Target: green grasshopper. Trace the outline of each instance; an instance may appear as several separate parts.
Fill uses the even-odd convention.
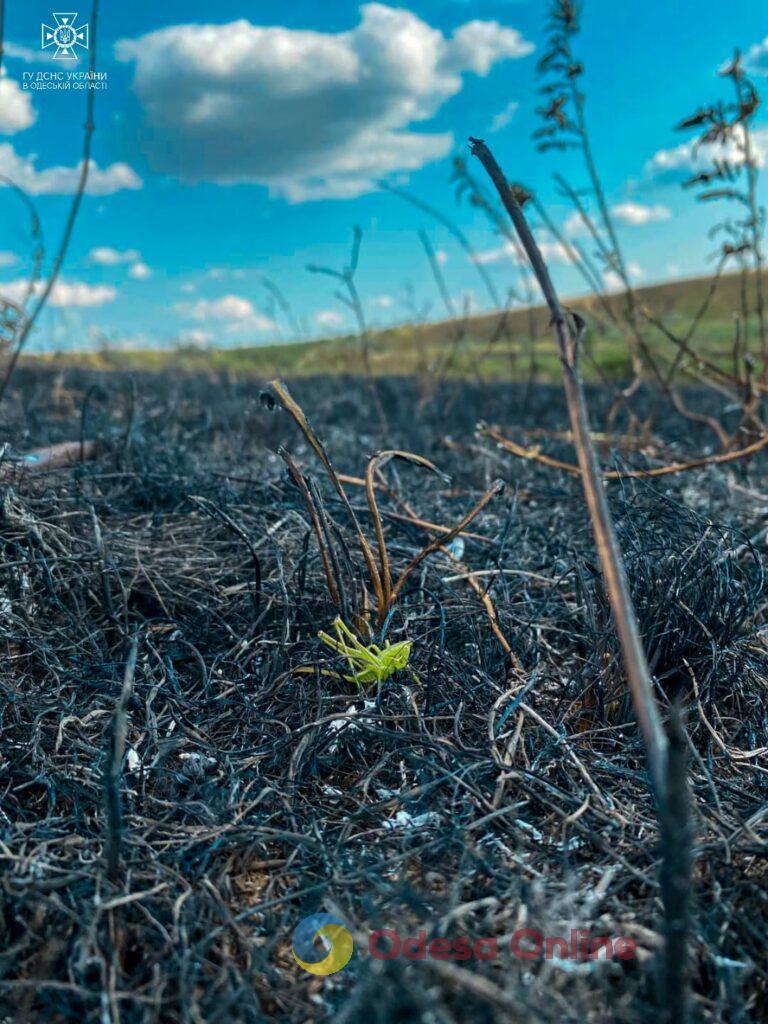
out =
[[[387,640],[383,648],[373,644],[365,647],[338,616],[332,624],[336,632],[336,639],[323,631],[318,633],[319,639],[334,651],[346,658],[352,674],[344,676],[346,680],[362,686],[375,683],[379,685],[388,679],[397,671],[407,668],[413,642],[409,640],[391,644]],[[409,669],[411,675],[417,683],[418,678],[413,671]]]

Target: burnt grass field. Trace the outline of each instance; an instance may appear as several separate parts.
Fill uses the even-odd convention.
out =
[[[259,381],[207,376],[97,374],[22,367],[3,406],[3,434],[20,453],[62,440],[96,441],[96,456],[47,473],[3,462],[0,585],[0,860],[0,1020],[89,1024],[261,1022],[643,1021],[655,1016],[662,940],[657,820],[578,479],[511,455],[475,433],[479,420],[567,462],[573,460],[560,388],[449,383],[423,403],[411,379],[378,380],[384,425],[365,381],[318,377],[288,383],[340,472],[360,479],[374,450],[405,449],[432,460],[451,481],[398,461],[384,466],[377,490],[394,576],[439,534],[432,527],[455,525],[498,477],[506,484],[461,537],[426,557],[409,578],[383,628],[389,641],[413,641],[409,668],[372,689],[341,678],[347,667],[316,636],[336,615],[307,505],[277,450],[283,445],[315,487],[335,580],[347,609],[363,608],[366,574],[349,517],[314,452],[285,409],[262,398]],[[664,718],[673,699],[684,707],[695,830],[690,965],[694,1020],[746,1022],[768,1020],[768,818],[765,554],[768,531],[768,459],[762,452],[748,460],[607,486]],[[699,456],[710,441],[703,429],[649,394],[652,433],[645,443],[600,453],[605,467],[652,466]],[[300,919],[319,910],[343,918],[356,938],[356,951],[346,968],[326,979],[307,975],[291,956],[291,933]],[[572,928],[635,940],[637,958],[583,961],[509,957],[509,937],[520,927],[566,937]],[[367,954],[367,936],[381,927],[404,936],[497,938],[499,955],[485,960],[379,960]],[[372,545],[375,535],[362,486],[350,481],[345,491]],[[602,424],[613,393],[590,390],[593,424]],[[687,399],[729,420],[711,392]]]

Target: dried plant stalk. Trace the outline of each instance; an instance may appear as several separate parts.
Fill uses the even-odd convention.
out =
[[[750,457],[768,445],[768,433],[750,444],[738,450],[718,453],[683,462],[678,462],[647,469],[625,470],[604,470],[600,473],[605,480],[645,479],[662,477],[714,465],[719,465]],[[580,466],[545,455],[536,448],[527,448],[507,438],[496,428],[481,425],[478,430],[479,434],[496,442],[500,447],[521,459],[533,461],[573,476],[581,476]]]
[[[561,305],[540,250],[527,223],[523,210],[495,158],[483,140],[471,138],[472,153],[480,160],[493,183],[519,237],[549,308],[562,363],[564,388],[585,498],[587,504],[606,588],[613,614],[636,715],[645,743],[650,774],[657,801],[661,807],[665,805],[667,741],[654,696],[651,676],[641,639],[636,615],[626,580],[622,558],[603,488],[602,479],[591,437],[586,401],[578,369],[578,346],[583,326],[575,316],[567,314]]]

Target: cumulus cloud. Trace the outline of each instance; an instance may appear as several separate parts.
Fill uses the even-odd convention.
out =
[[[523,38],[517,30],[501,26],[498,22],[474,20],[457,29],[448,43],[446,57],[446,65],[457,72],[470,70],[481,76],[486,76],[495,62],[505,59],[523,57],[533,52],[534,46]]]
[[[0,143],[0,174],[8,178],[31,195],[65,195],[75,193],[78,187],[82,164],[73,167],[59,166],[37,169],[35,156],[20,157],[10,143]],[[140,189],[144,182],[126,163],[114,163],[102,169],[91,160],[86,193],[92,195],[110,195],[119,191]]]
[[[567,218],[562,228],[566,234],[571,237],[588,234],[589,230],[579,212],[575,211]]]
[[[180,303],[175,306],[175,310],[182,315],[198,321],[221,321],[226,331],[233,334],[246,332],[274,330],[276,326],[273,320],[256,310],[250,300],[232,293],[216,299],[199,299],[192,303]]]
[[[670,210],[662,204],[648,205],[632,201],[614,204],[609,210],[616,221],[627,226],[642,226],[649,223],[668,221],[672,215]],[[566,220],[563,226],[564,233],[572,238],[588,237],[590,232],[580,214],[575,210]]]
[[[139,260],[131,265],[129,272],[129,276],[135,280],[145,280],[151,277],[152,271],[150,267],[144,262]]]
[[[12,251],[6,250],[0,250],[0,267],[10,267],[16,265],[18,262],[18,257]]]
[[[475,255],[475,262],[482,265],[491,265],[509,260],[518,261],[517,251],[510,241],[488,250],[479,251]],[[545,260],[550,263],[569,263],[570,260],[567,247],[558,241],[545,238],[537,238],[538,245]]]
[[[603,279],[604,283],[609,290],[616,291],[620,291],[624,289],[624,285],[619,274],[612,270],[608,270],[603,273]],[[625,268],[630,281],[639,282],[645,278],[645,272],[641,266],[635,261],[629,261]]]
[[[8,135],[17,133],[31,126],[36,121],[37,115],[32,105],[30,93],[22,91],[16,82],[8,77],[3,73],[0,79],[0,133]]]
[[[621,223],[632,226],[641,226],[649,223],[666,221],[671,218],[671,212],[665,205],[646,205],[629,201],[612,206],[611,211],[614,218]]]
[[[745,63],[751,74],[768,75],[768,35],[762,41],[751,46],[745,55]]]
[[[129,249],[121,251],[109,246],[99,246],[91,249],[88,255],[88,261],[94,264],[105,266],[115,266],[134,262],[140,260],[141,256],[140,252],[135,249]]]
[[[49,300],[50,305],[57,307],[98,307],[113,301],[117,295],[117,289],[110,285],[90,285],[84,282],[60,280],[55,284]]]
[[[337,311],[332,309],[324,309],[316,312],[314,316],[314,322],[320,328],[336,329],[341,327],[345,321],[345,317]]]
[[[35,51],[30,48],[17,44],[11,41],[7,41],[4,45],[4,56],[13,59],[19,59],[27,63],[32,63],[44,56],[43,51]]]
[[[469,21],[448,37],[409,11],[374,2],[362,6],[360,23],[349,31],[334,33],[257,26],[244,19],[225,25],[175,25],[116,43],[117,58],[135,63],[134,88],[145,110],[148,154],[156,169],[190,182],[259,183],[291,201],[358,196],[374,189],[376,179],[389,173],[415,170],[447,154],[454,142],[451,134],[412,131],[411,124],[428,121],[447,100],[461,91],[463,73],[487,74],[495,63],[524,56],[534,48],[517,31],[494,22]]]
[[[383,294],[372,298],[371,297],[370,303],[373,307],[384,310],[392,308],[394,305],[394,300],[392,296],[387,294]]]
[[[713,160],[727,161],[734,166],[743,165],[744,157],[736,141],[731,140],[725,145],[707,144],[697,147],[693,141],[685,142],[675,147],[658,151],[645,165],[646,176],[660,183],[674,183],[679,182],[711,164]],[[765,167],[768,154],[768,129],[758,129],[752,133],[753,151],[753,159],[760,168]]]
[[[176,341],[183,345],[197,347],[206,347],[213,339],[212,333],[200,328],[191,328],[193,329],[184,330],[178,333]]]
[[[90,285],[84,282],[58,279],[55,284],[48,300],[49,306],[63,308],[86,307],[99,307],[115,300],[118,291],[111,285]],[[19,304],[26,298],[29,284],[24,278],[0,284],[0,295]],[[38,280],[33,293],[40,294],[48,282]]]

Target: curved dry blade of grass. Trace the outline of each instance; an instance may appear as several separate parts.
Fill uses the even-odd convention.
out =
[[[302,409],[292,396],[283,381],[272,380],[270,386],[279,399],[282,405],[295,421],[322,463],[352,522],[375,595],[378,609],[383,608],[385,604],[381,578],[371,547],[364,534],[339,477],[332,464],[324,446],[315,433]]]
[[[340,594],[331,564],[330,558],[319,516],[305,479],[292,457],[282,446],[277,452],[285,463],[292,481],[301,494],[304,500],[317,541],[329,596],[336,606],[340,608]]]
[[[375,454],[369,459],[365,473],[365,487],[367,500],[374,526],[379,553],[382,587],[385,602],[379,613],[380,624],[384,621],[392,599],[392,589],[391,572],[382,519],[376,498],[374,474],[393,459],[399,459],[424,468],[448,481],[450,479],[437,468],[430,460],[410,452],[399,450],[387,450]]]

